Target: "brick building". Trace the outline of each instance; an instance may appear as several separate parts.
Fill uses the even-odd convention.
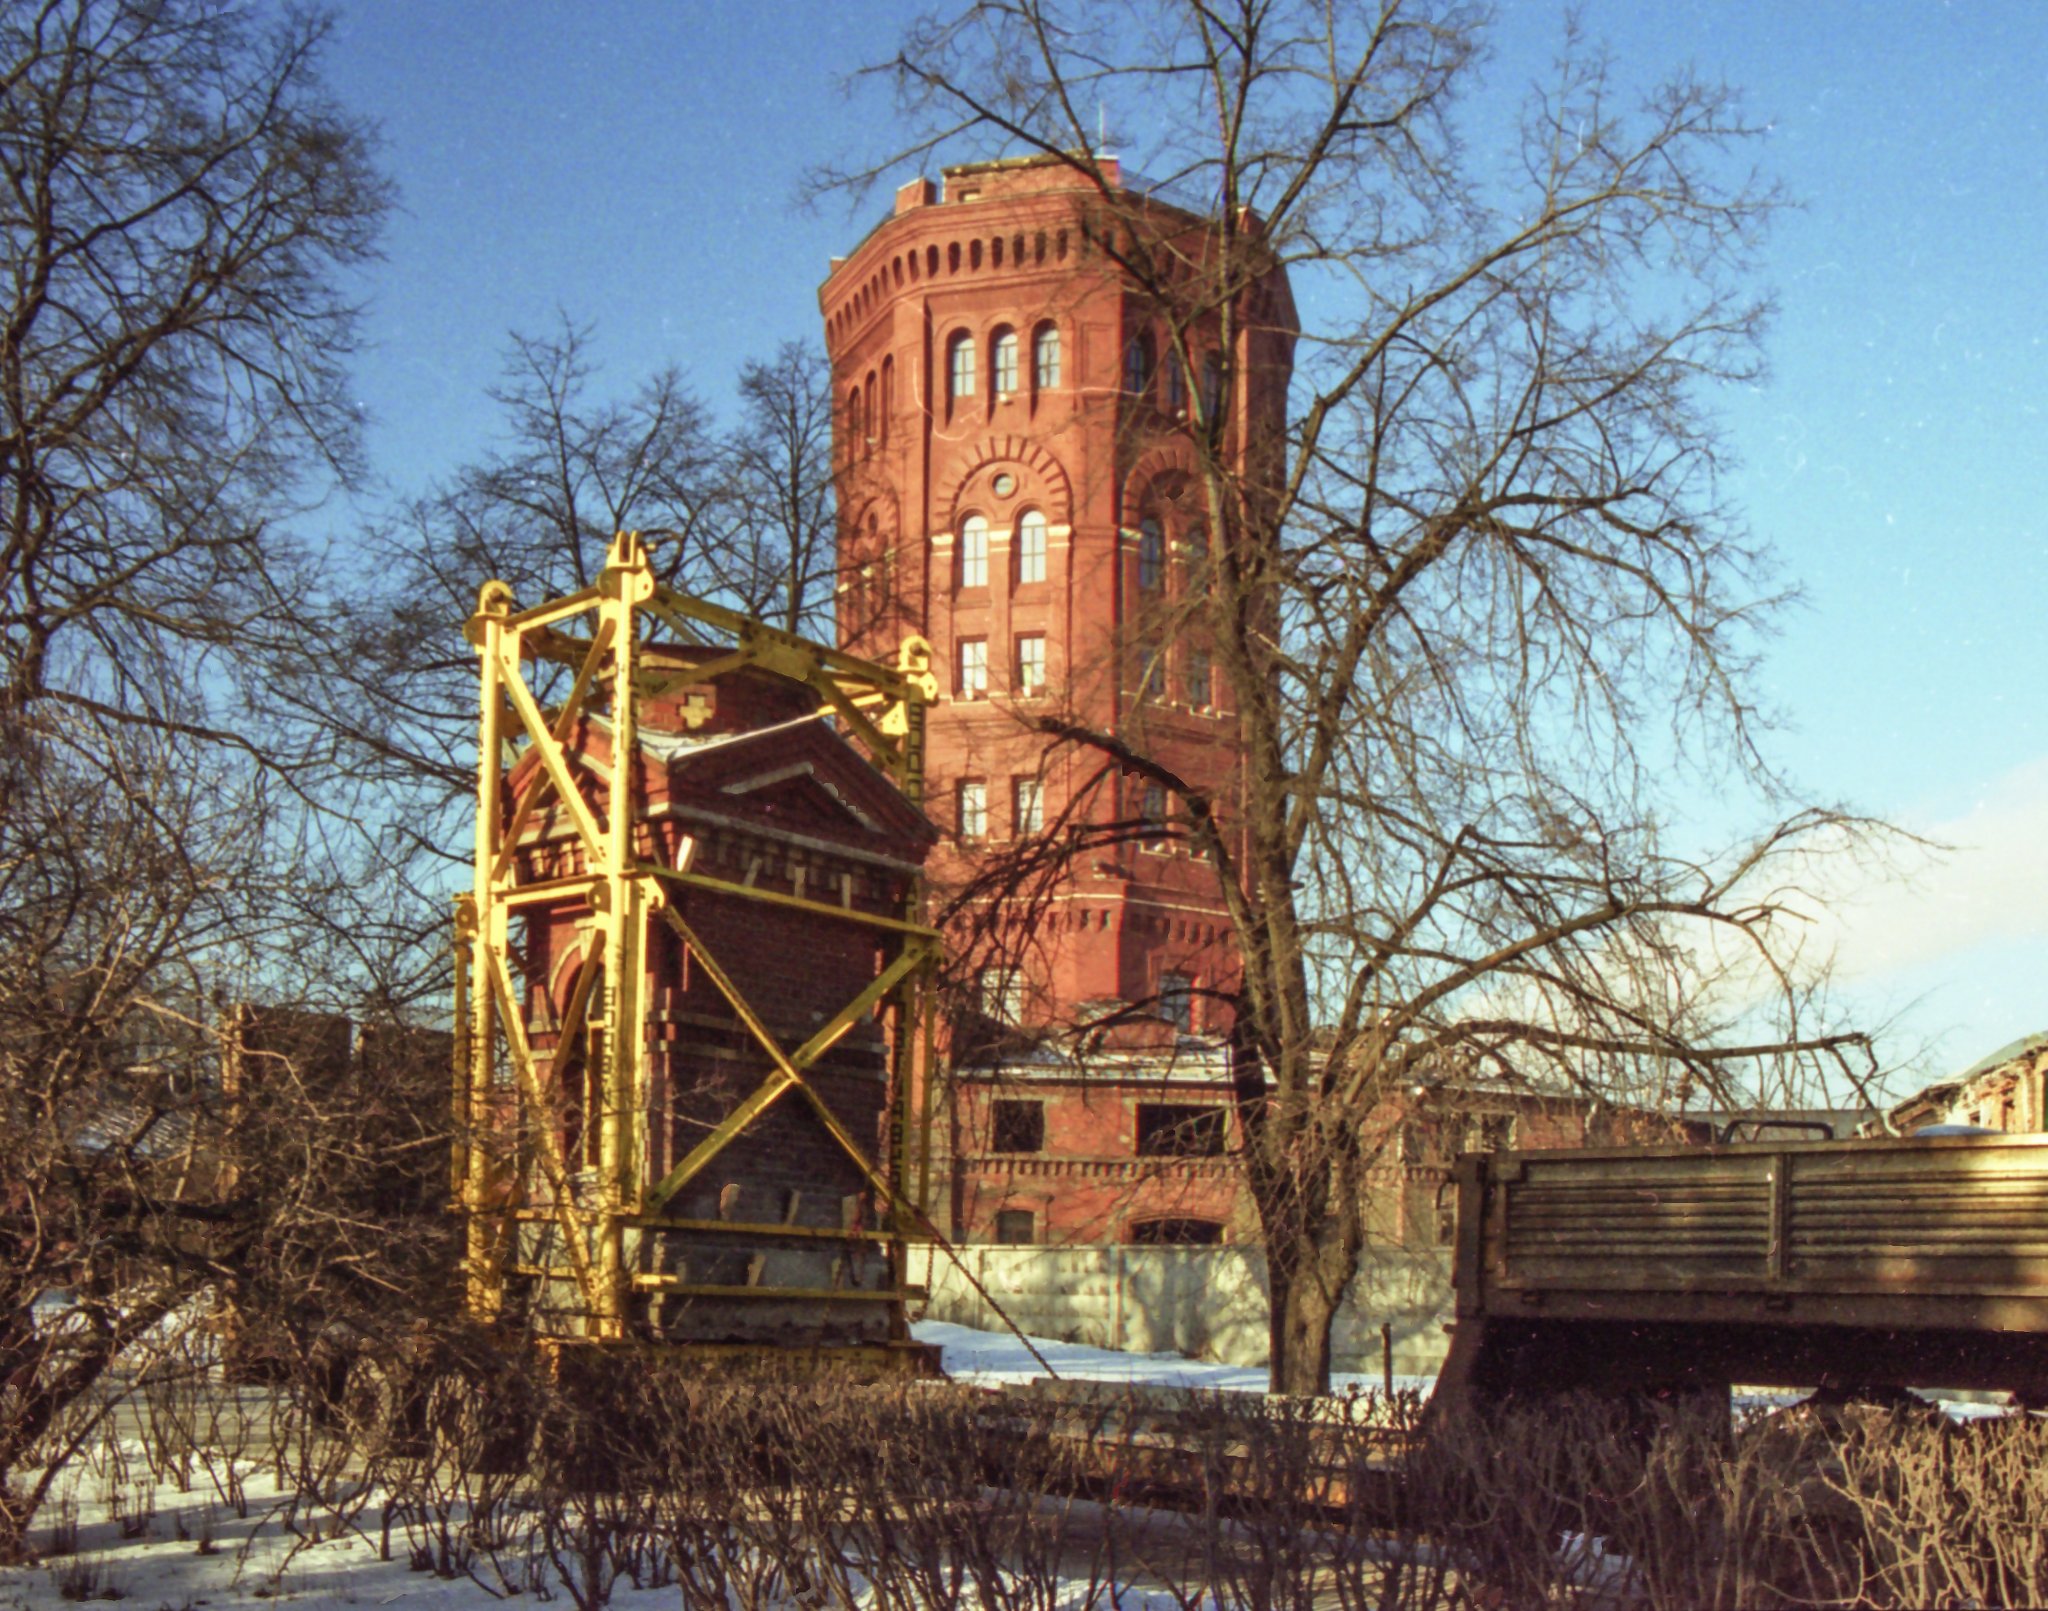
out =
[[[1113,158],[1101,164],[1114,204],[1066,164],[1031,159],[954,167],[900,188],[891,214],[833,268],[820,293],[835,393],[835,465],[839,480],[842,647],[886,659],[906,632],[930,639],[943,690],[927,721],[928,810],[947,834],[929,866],[941,896],[991,865],[990,853],[1071,822],[1091,826],[1107,846],[1066,864],[1015,911],[1008,937],[970,960],[981,1023],[964,1023],[955,1040],[951,1188],[940,1209],[966,1237],[1047,1240],[1212,1239],[1241,1216],[1211,1118],[1183,1141],[1154,1124],[1162,1110],[1223,1108],[1229,1094],[1222,1042],[1235,975],[1229,927],[1212,870],[1166,830],[1164,795],[1075,746],[1053,752],[1032,723],[1052,714],[1125,736],[1227,802],[1239,758],[1235,719],[1198,631],[1155,627],[1202,577],[1210,549],[1195,487],[1190,388],[1202,386],[1226,453],[1239,455],[1282,430],[1296,323],[1285,275],[1276,270],[1250,291],[1232,350],[1222,351],[1218,325],[1195,330],[1190,363],[1171,355],[1164,327],[1102,243],[1137,224],[1197,262],[1214,234],[1208,220],[1127,186]],[[1050,1031],[1114,1013],[1137,1014],[1098,1055],[1028,1035],[990,1053],[991,1030]],[[1042,1140],[1027,1151],[1013,1126],[1035,1113]]]
[[[1101,197],[1064,164],[1038,159],[947,168],[940,186],[921,179],[901,188],[890,216],[832,270],[820,293],[835,389],[841,556],[840,641],[850,651],[886,660],[906,632],[930,639],[943,691],[926,724],[930,813],[950,835],[929,869],[942,889],[985,865],[982,848],[1011,843],[1064,820],[1141,825],[1164,817],[1158,790],[1101,772],[1100,757],[1071,748],[1050,756],[1033,720],[1059,712],[1102,732],[1135,732],[1165,764],[1226,794],[1237,764],[1236,723],[1197,635],[1149,640],[1146,622],[1198,581],[1209,550],[1194,494],[1188,387],[1203,384],[1223,409],[1227,453],[1282,428],[1295,323],[1284,275],[1274,272],[1230,353],[1201,348],[1192,375],[1161,359],[1165,333],[1100,242],[1106,228]],[[1029,1025],[1072,1023],[1082,1002],[1159,1000],[1192,1031],[1226,1028],[1214,991],[1233,982],[1227,924],[1212,873],[1164,835],[1114,846],[1072,868],[1032,911],[1030,942],[992,965],[986,993],[995,1015]],[[1121,192],[1150,227],[1200,252],[1207,222],[1164,203]]]
[[[1892,1107],[1889,1116],[1894,1132],[1906,1135],[1926,1125],[1962,1125],[2011,1133],[2030,1133],[2048,1130],[2048,1033],[2039,1033],[2005,1046],[1953,1078],[1930,1085]],[[1865,1127],[1865,1134],[1883,1133],[1874,1123]]]

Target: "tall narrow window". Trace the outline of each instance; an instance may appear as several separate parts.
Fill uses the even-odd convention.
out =
[[[1023,976],[1014,966],[982,969],[977,980],[982,1015],[997,1023],[1015,1026],[1021,1021],[1023,1013]],[[1036,1151],[1038,1148],[1005,1148],[998,1146],[997,1150]]]
[[[958,585],[963,588],[987,587],[988,583],[988,521],[980,515],[971,515],[962,525],[959,542]]]
[[[964,331],[952,336],[948,349],[948,401],[956,401],[974,396],[977,389],[977,349],[975,339]]]
[[[1169,351],[1165,363],[1167,404],[1169,411],[1178,414],[1186,408],[1187,396],[1184,372],[1178,351]]]
[[[1212,665],[1210,653],[1205,649],[1190,649],[1186,659],[1186,681],[1188,702],[1195,710],[1207,710],[1212,705]]]
[[[893,357],[885,357],[881,371],[881,383],[879,412],[873,423],[874,432],[879,446],[886,446],[894,407],[894,368]]]
[[[994,390],[1000,396],[1008,396],[1018,391],[1019,358],[1019,342],[1015,331],[1005,328],[995,334],[992,350]]]
[[[1222,400],[1222,369],[1217,353],[1211,352],[1203,358],[1203,407],[1205,420],[1214,421],[1220,412]]]
[[[845,410],[847,437],[847,455],[849,459],[860,458],[864,444],[865,426],[861,389],[856,385],[848,395]]]
[[[1041,392],[1061,387],[1061,341],[1057,325],[1046,324],[1039,327],[1034,338],[1034,367],[1036,388]]]
[[[1015,691],[1019,697],[1034,698],[1043,694],[1046,681],[1046,641],[1043,634],[1022,634],[1016,640],[1017,662],[1016,666]]]
[[[1169,972],[1161,975],[1157,997],[1160,1016],[1172,1023],[1181,1034],[1192,1033],[1192,980],[1185,974]]]
[[[1144,785],[1140,798],[1139,811],[1144,840],[1148,848],[1162,848],[1166,833],[1166,794],[1163,786],[1156,782],[1149,782]]]
[[[1165,568],[1165,547],[1163,533],[1158,521],[1149,517],[1140,522],[1138,550],[1138,585],[1141,590],[1150,592],[1159,590],[1163,584]]]
[[[979,780],[963,780],[957,786],[957,813],[958,835],[961,840],[980,840],[987,834],[986,785]]]
[[[1043,782],[1035,777],[1020,777],[1013,780],[1013,811],[1014,833],[1019,838],[1043,832]]]
[[[985,698],[987,693],[987,644],[985,639],[962,639],[959,644],[959,658],[956,697],[965,700],[977,700]]]
[[[1020,518],[1017,534],[1017,579],[1020,584],[1043,583],[1046,579],[1048,525],[1044,514],[1036,510],[1026,510]]]
[[[1137,331],[1128,339],[1124,353],[1124,371],[1123,390],[1128,393],[1141,395],[1149,389],[1153,373],[1153,346],[1149,332]]]

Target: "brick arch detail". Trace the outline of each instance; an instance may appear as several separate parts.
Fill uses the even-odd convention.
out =
[[[1130,525],[1147,489],[1156,480],[1168,474],[1184,474],[1192,480],[1196,477],[1197,466],[1191,445],[1182,439],[1172,439],[1153,446],[1140,456],[1125,478],[1120,498],[1119,521],[1126,526]]]
[[[956,460],[956,465],[941,484],[936,505],[949,525],[956,520],[965,485],[978,474],[998,463],[1014,465],[1020,473],[1020,488],[1012,501],[1019,507],[1029,504],[1042,510],[1050,523],[1072,525],[1073,505],[1070,480],[1059,460],[1042,446],[1021,434],[985,437]]]
[[[900,536],[901,528],[899,499],[894,487],[885,484],[872,489],[861,489],[857,511],[849,528],[854,534],[865,535],[869,515],[876,515],[883,536],[892,538]]]

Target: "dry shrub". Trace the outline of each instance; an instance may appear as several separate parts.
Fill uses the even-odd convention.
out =
[[[1812,1405],[1730,1426],[1725,1403],[1557,1397],[1422,1424],[1415,1398],[1320,1401],[1112,1389],[988,1392],[942,1383],[862,1384],[835,1377],[718,1374],[696,1362],[640,1356],[549,1370],[529,1352],[458,1337],[380,1365],[371,1386],[326,1409],[274,1390],[259,1412],[246,1390],[187,1376],[142,1395],[144,1454],[156,1475],[180,1482],[204,1472],[227,1500],[249,1460],[271,1464],[288,1488],[276,1519],[307,1542],[351,1527],[427,1573],[474,1580],[498,1596],[537,1591],[591,1611],[634,1589],[670,1590],[681,1603],[760,1611],[794,1602],[896,1609],[968,1604],[1012,1611],[1094,1604],[1109,1587],[1144,1587],[1183,1607],[1427,1611],[1493,1604],[1661,1608],[2048,1603],[2048,1431],[2028,1416],[1957,1425],[1923,1407]],[[132,1477],[110,1428],[83,1458],[111,1490]]]

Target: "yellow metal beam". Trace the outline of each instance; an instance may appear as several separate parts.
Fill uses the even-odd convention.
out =
[[[824,919],[850,922],[890,932],[906,934],[935,944],[941,939],[940,932],[922,924],[728,881],[706,875],[645,863],[643,870],[663,882],[801,911]]]
[[[568,760],[559,742],[554,738],[520,672],[517,659],[509,656],[501,646],[497,652],[502,686],[556,790],[566,806],[592,865],[602,864],[605,852],[602,831],[568,771]],[[623,758],[615,753],[614,760],[619,761]]]

